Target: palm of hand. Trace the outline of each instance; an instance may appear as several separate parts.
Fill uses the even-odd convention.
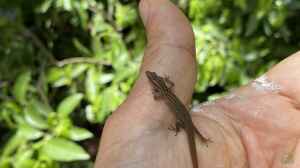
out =
[[[240,129],[241,139],[244,146],[247,157],[248,167],[271,167],[275,168],[288,167],[299,167],[300,163],[300,157],[297,151],[298,141],[300,133],[300,122],[299,95],[300,91],[297,85],[300,81],[298,72],[294,71],[300,64],[299,53],[294,54],[270,70],[267,74],[268,79],[261,78],[260,82],[254,82],[246,87],[238,90],[237,92],[245,96],[245,100],[237,100],[236,102],[224,103],[225,107],[228,107],[226,113],[236,118],[239,124],[237,127]]]

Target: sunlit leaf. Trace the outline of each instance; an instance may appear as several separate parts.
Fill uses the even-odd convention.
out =
[[[64,86],[69,85],[72,83],[71,79],[66,77],[63,77],[53,83],[53,87],[60,87]]]
[[[105,84],[112,81],[114,77],[114,74],[103,74],[101,75],[99,80],[100,84]]]
[[[43,13],[47,12],[50,7],[51,7],[53,0],[47,0],[42,3],[42,4],[37,7],[36,11],[40,13]]]
[[[54,111],[53,110],[50,106],[45,104],[39,100],[35,98],[34,97],[31,101],[32,108],[34,108],[34,110],[42,115],[46,116],[50,114],[50,113]]]
[[[67,117],[59,118],[59,119],[56,125],[55,126],[53,133],[58,136],[64,135],[68,134],[69,131],[72,126],[73,125],[71,119],[66,116]]]
[[[59,105],[57,109],[58,114],[62,117],[67,116],[75,110],[75,109],[80,103],[83,97],[83,94],[79,93],[75,94],[74,94],[62,100]]]
[[[94,102],[96,98],[96,97],[99,93],[98,94],[99,87],[97,82],[100,75],[99,74],[94,67],[93,67],[88,70],[87,75],[85,81],[85,90],[87,98],[90,102]]]
[[[93,137],[93,134],[91,132],[84,128],[76,127],[72,127],[68,132],[68,137],[71,139],[75,141],[79,141],[87,139]]]
[[[21,152],[23,153],[17,155],[15,159],[14,166],[14,167],[19,168],[30,168],[34,167],[35,161],[32,159],[31,159],[34,153],[34,151],[32,150],[28,150],[24,152]]]
[[[136,20],[137,15],[136,10],[128,5],[122,5],[118,3],[117,2],[116,9],[116,14],[115,12],[117,26],[121,29],[134,23]]]
[[[6,143],[3,149],[2,150],[1,156],[4,157],[8,156],[13,153],[15,152],[15,151],[18,147],[20,145],[25,141],[27,140],[25,139],[20,137],[16,134],[12,136]]]
[[[93,106],[91,105],[87,105],[85,108],[85,112],[87,120],[92,123],[96,122],[97,121],[96,118],[96,113],[93,109]]]
[[[53,67],[52,69],[51,67],[47,74],[47,81],[51,83],[53,83],[58,80],[62,78],[63,77],[65,73],[63,69],[64,68]]]
[[[24,113],[26,122],[30,125],[36,128],[43,129],[49,128],[48,127],[48,123],[46,118],[38,112],[36,108],[32,105],[29,105],[29,106],[25,108]]]
[[[57,138],[53,138],[46,142],[41,149],[42,154],[43,153],[52,159],[58,161],[71,161],[86,160],[90,158],[90,156],[86,153],[82,147],[71,141],[61,138],[55,137]]]
[[[31,127],[32,126],[25,124],[23,124],[19,126],[18,135],[19,136],[21,137],[19,138],[25,138],[29,140],[34,140],[39,138],[42,137],[44,133],[41,131],[35,128]]]
[[[24,104],[26,101],[26,95],[30,84],[31,78],[31,73],[30,71],[26,71],[24,72],[18,76],[14,85],[13,92],[14,97],[19,101],[17,102]]]
[[[71,76],[72,78],[76,78],[84,73],[88,67],[88,65],[84,64],[81,64],[74,66],[72,70]]]

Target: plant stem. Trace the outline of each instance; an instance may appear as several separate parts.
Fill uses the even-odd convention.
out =
[[[75,58],[70,58],[66,59],[56,62],[56,66],[61,67],[66,66],[64,65],[75,64],[81,63],[92,64],[97,64],[109,66],[111,65],[111,63],[103,61],[104,60],[100,60],[96,58],[92,58],[80,57],[73,57]]]

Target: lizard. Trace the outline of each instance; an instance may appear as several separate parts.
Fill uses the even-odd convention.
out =
[[[198,168],[198,163],[195,139],[195,135],[197,134],[200,138],[200,140],[206,144],[211,140],[207,138],[202,135],[198,130],[193,123],[189,112],[187,108],[172,91],[174,84],[171,80],[167,77],[164,78],[158,75],[154,72],[146,71],[146,75],[152,86],[152,92],[155,100],[162,99],[163,99],[169,108],[173,113],[175,115],[176,121],[175,127],[170,128],[176,132],[175,136],[179,132],[181,128],[184,129],[187,135],[188,142],[193,168]]]

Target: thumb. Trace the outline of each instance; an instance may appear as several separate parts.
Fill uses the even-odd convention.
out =
[[[151,70],[163,75],[168,75],[176,84],[175,91],[182,100],[186,103],[188,102],[192,94],[194,85],[196,80],[196,69],[195,52],[194,35],[191,26],[189,22],[182,12],[173,4],[168,0],[141,0],[139,6],[140,14],[146,30],[148,43],[145,52],[144,61],[142,67],[142,73],[146,70]]]

